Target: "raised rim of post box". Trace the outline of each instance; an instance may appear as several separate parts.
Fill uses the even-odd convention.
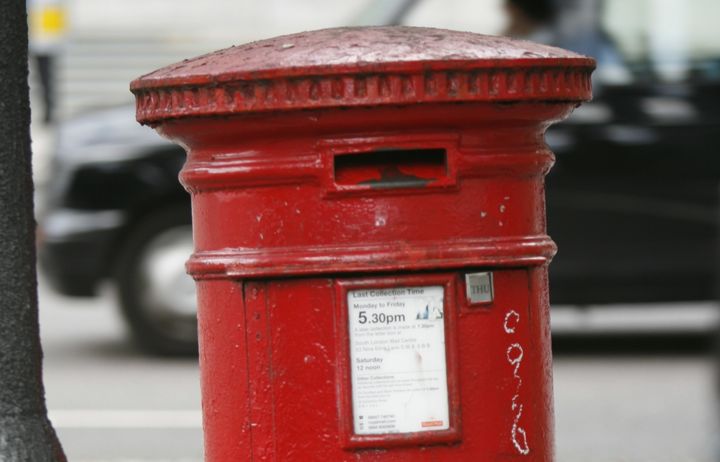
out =
[[[504,237],[425,242],[410,245],[396,242],[387,243],[284,247],[267,249],[245,248],[200,251],[193,254],[186,265],[188,273],[197,280],[213,279],[306,276],[332,273],[336,274],[394,272],[400,271],[447,270],[474,267],[505,267],[538,266],[547,264],[556,253],[557,247],[550,237],[546,235]]]
[[[130,89],[136,96],[138,121],[144,124],[154,124],[169,119],[292,110],[458,102],[502,102],[585,101],[591,98],[590,75],[595,66],[594,59],[557,48],[506,38],[428,28],[404,27],[369,27],[328,29],[279,37],[221,50],[163,68],[133,81]]]

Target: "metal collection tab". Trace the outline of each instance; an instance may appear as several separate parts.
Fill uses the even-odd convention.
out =
[[[488,304],[493,302],[494,297],[493,276],[492,272],[479,272],[477,273],[469,273],[465,275],[466,289],[466,296],[468,301],[471,305],[478,304]]]

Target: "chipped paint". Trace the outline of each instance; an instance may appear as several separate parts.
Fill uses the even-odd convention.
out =
[[[374,222],[376,227],[384,227],[387,223],[387,216],[385,212],[383,211],[378,210],[375,214],[375,220]]]

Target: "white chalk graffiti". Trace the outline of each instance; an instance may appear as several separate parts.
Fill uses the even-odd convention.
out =
[[[504,329],[506,333],[510,334],[515,333],[515,330],[520,320],[520,316],[515,310],[510,310],[506,315],[504,321]]]
[[[511,432],[511,437],[513,445],[521,455],[525,455],[529,454],[530,450],[527,439],[526,431],[520,425],[520,421],[523,411],[523,405],[520,401],[520,391],[522,384],[522,379],[520,375],[520,368],[524,355],[524,351],[520,343],[511,343],[506,352],[506,359],[513,368],[513,376],[516,381],[516,392],[511,401],[511,409],[514,413],[514,417]],[[514,334],[520,321],[520,314],[511,309],[506,315],[504,321],[504,329],[507,334]]]
[[[512,431],[512,440],[513,444],[520,454],[525,455],[529,454],[530,451],[525,430],[519,426],[519,421],[522,415],[523,409],[523,405],[516,402],[520,395],[514,395],[512,402],[512,410],[517,411],[513,422]]]
[[[508,347],[506,355],[509,363],[514,366],[513,374],[519,383],[523,382],[519,375],[519,368],[521,364],[523,357],[524,352],[521,345],[518,343],[513,343]]]

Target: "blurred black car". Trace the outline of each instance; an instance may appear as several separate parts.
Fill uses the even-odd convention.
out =
[[[183,149],[162,139],[150,129],[137,124],[134,119],[134,108],[129,106],[103,110],[72,119],[61,125],[49,183],[41,196],[39,224],[39,261],[50,282],[61,293],[73,296],[94,296],[103,280],[111,279],[116,285],[121,308],[137,341],[149,351],[182,354],[196,352],[196,315],[194,282],[185,273],[184,264],[193,249],[189,198],[176,178],[186,156]]]
[[[558,159],[547,180],[548,231],[561,249],[550,267],[552,304],[590,305],[611,303],[714,300],[720,164],[720,43],[698,40],[689,44],[686,53],[666,56],[641,48],[624,50],[622,63],[599,63],[594,101],[579,108],[568,121],[550,129],[546,138]],[[196,350],[194,288],[191,279],[184,275],[184,261],[192,251],[189,198],[176,179],[186,156],[182,149],[158,138],[151,130],[136,125],[132,107],[122,107],[83,116],[63,124],[44,211],[40,219],[41,233],[40,262],[59,292],[92,297],[101,281],[111,279],[117,286],[122,309],[138,341],[152,352],[187,353]],[[636,8],[636,2],[613,2],[624,21],[623,8]]]

